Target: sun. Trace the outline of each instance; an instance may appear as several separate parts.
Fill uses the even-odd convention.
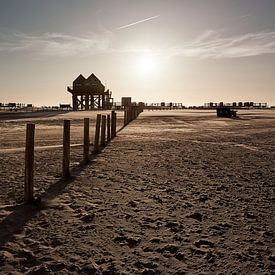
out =
[[[156,55],[157,54],[149,53],[143,53],[138,56],[136,60],[136,68],[138,73],[142,75],[152,75],[156,73],[158,68],[158,59]]]

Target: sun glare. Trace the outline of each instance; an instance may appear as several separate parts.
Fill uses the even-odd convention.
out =
[[[144,75],[150,75],[155,74],[158,68],[157,64],[158,62],[157,57],[155,54],[151,53],[143,53],[137,58],[136,63],[138,73]]]

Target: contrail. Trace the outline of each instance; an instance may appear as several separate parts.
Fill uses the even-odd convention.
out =
[[[152,20],[159,17],[161,15],[155,15],[157,16],[150,17],[136,22],[122,26],[117,28],[117,30],[124,29],[135,25],[141,23],[151,20]]]
[[[246,18],[251,16],[253,14],[250,13],[246,13],[248,14],[245,14],[239,17],[242,18]]]

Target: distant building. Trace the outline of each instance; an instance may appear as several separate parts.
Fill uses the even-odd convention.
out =
[[[205,103],[204,106],[205,108],[209,108],[224,107],[224,106],[236,108],[267,108],[267,103],[263,103],[247,102],[238,102],[227,103],[221,102],[217,103],[209,102],[210,103]]]
[[[121,100],[121,107],[122,105],[125,109],[125,107],[130,107],[132,105],[131,98],[132,97],[122,97]]]
[[[71,108],[72,108],[70,104],[60,104],[59,107],[59,109],[64,110],[71,110]]]

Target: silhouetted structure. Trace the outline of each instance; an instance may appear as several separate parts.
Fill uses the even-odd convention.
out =
[[[131,97],[122,97],[121,100],[121,106],[125,107],[123,108],[130,107],[131,107],[132,104]]]
[[[81,73],[73,82],[73,87],[67,87],[67,91],[72,94],[72,100],[73,110],[82,110],[105,109],[111,109],[113,105],[112,91],[106,90],[105,92],[105,87],[97,77],[93,73],[86,79]]]
[[[241,108],[267,108],[267,103],[263,103],[247,102],[236,102],[230,103],[218,102],[220,103],[208,102],[210,103],[205,103],[204,106],[206,108],[214,108],[226,106],[226,107]]]
[[[167,110],[178,109],[182,109],[187,108],[181,103],[176,103],[170,102],[168,103],[162,102],[158,103],[145,103],[144,105],[144,109],[151,110]]]
[[[60,104],[59,107],[60,110],[71,110],[72,108],[70,104]]]
[[[236,117],[237,113],[234,109],[233,111],[230,107],[219,106],[221,107],[217,107],[216,109],[218,118],[219,117],[226,117],[230,118],[232,117]]]

